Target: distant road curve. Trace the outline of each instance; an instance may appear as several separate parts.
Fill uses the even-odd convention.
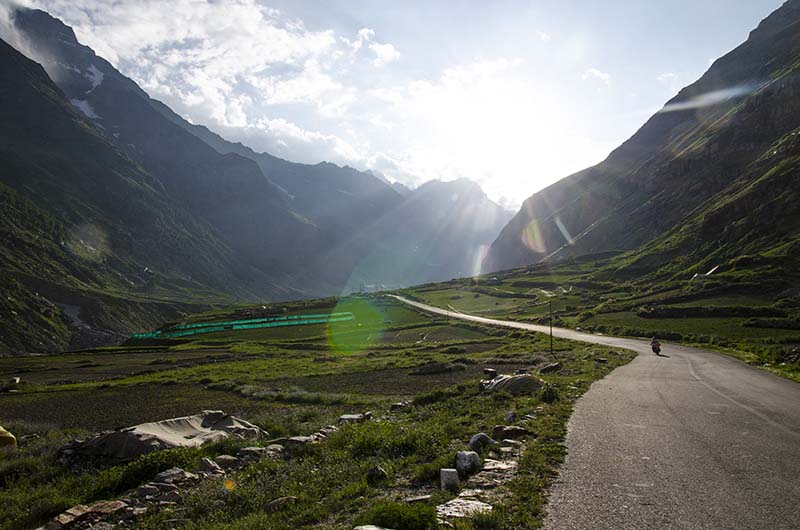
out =
[[[568,456],[550,493],[545,528],[554,530],[629,529],[800,529],[800,385],[712,351],[667,344],[663,345],[664,358],[653,355],[646,340],[610,337],[554,328],[553,336],[633,350],[641,355],[591,386],[590,390],[578,401],[569,424],[567,439]],[[475,322],[548,333],[550,327],[487,318],[449,311],[396,296],[397,300],[429,312]]]

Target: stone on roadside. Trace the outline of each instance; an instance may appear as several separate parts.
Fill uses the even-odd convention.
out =
[[[481,513],[487,513],[492,511],[492,505],[479,501],[470,499],[456,498],[436,507],[437,516],[442,520],[453,518],[465,518],[474,516]]]
[[[484,451],[487,447],[498,444],[497,442],[484,433],[480,432],[472,436],[469,442],[469,447],[474,451],[480,453]]]
[[[481,459],[477,452],[473,451],[460,451],[456,453],[455,462],[455,466],[460,477],[467,477],[479,471],[481,467]]]
[[[459,490],[460,484],[458,473],[457,469],[447,468],[442,468],[440,471],[440,475],[441,489],[447,491],[455,492]]]
[[[498,425],[493,428],[493,437],[502,439],[506,438],[511,439],[515,439],[532,434],[530,430],[517,426]]]

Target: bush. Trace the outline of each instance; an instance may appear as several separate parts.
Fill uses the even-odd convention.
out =
[[[408,505],[389,502],[384,502],[374,506],[369,512],[359,519],[359,524],[369,524],[397,530],[428,530],[438,528],[435,508],[424,504],[412,504]]]

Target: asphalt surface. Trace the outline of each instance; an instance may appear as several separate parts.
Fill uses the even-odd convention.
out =
[[[800,385],[715,352],[664,343],[661,357],[652,354],[648,341],[610,337],[554,328],[553,336],[628,349],[640,353],[633,361],[593,384],[588,392],[578,401],[568,427],[568,456],[549,495],[545,528],[553,530],[574,529],[800,529]],[[495,320],[445,310],[397,297],[401,301],[431,312],[472,321],[548,333],[549,327]]]

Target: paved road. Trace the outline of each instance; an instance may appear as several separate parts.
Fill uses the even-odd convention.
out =
[[[554,336],[633,350],[641,355],[593,385],[577,404],[567,432],[568,456],[551,491],[545,529],[585,529],[800,529],[800,385],[754,368],[732,358],[709,351],[667,344],[663,348],[664,358],[652,355],[647,341],[586,334],[564,329],[554,329]],[[430,312],[483,323],[546,332],[548,327],[478,317],[444,310],[398,297],[402,301]]]

